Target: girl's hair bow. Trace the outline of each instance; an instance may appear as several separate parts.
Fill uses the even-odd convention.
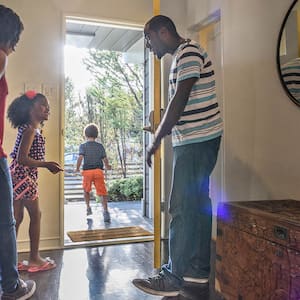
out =
[[[29,90],[25,92],[26,97],[31,100],[32,100],[36,97],[37,93],[37,92],[33,90]]]

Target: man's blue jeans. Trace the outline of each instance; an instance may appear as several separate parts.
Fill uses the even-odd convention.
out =
[[[16,266],[17,261],[16,238],[15,224],[15,220],[13,214],[13,205],[12,184],[9,170],[7,160],[6,158],[0,158],[0,275],[2,290],[8,293],[13,292],[16,288],[19,276]]]
[[[221,137],[213,139],[204,142],[175,147],[174,146],[172,187],[171,187],[169,211],[171,218],[169,233],[169,261],[167,265],[162,266],[162,273],[170,279],[175,286],[180,286],[184,277],[188,277],[200,279],[209,277],[210,269],[210,253],[212,222],[212,207],[211,200],[209,196],[209,178],[215,166],[220,145]]]

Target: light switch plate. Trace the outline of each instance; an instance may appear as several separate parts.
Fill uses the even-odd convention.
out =
[[[57,98],[57,87],[55,85],[49,84],[43,84],[42,87],[42,92],[46,97],[47,98],[49,99],[47,100],[52,100]]]
[[[33,90],[37,92],[37,93],[41,93],[42,91],[42,85],[39,83],[25,82],[24,85],[24,94],[26,91]]]

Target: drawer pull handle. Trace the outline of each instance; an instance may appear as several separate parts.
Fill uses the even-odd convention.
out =
[[[278,226],[274,226],[273,231],[276,238],[283,240],[287,240],[287,229],[283,227]]]
[[[283,257],[284,255],[283,251],[278,249],[275,251],[276,256],[279,257]]]

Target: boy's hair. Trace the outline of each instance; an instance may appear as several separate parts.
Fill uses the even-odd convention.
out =
[[[7,46],[12,48],[12,50],[15,50],[15,47],[19,40],[20,35],[24,27],[21,21],[19,16],[11,9],[3,5],[0,5],[0,45],[3,46]]]
[[[30,113],[33,107],[34,103],[46,98],[43,94],[37,93],[33,98],[29,98],[24,94],[17,98],[13,100],[11,104],[9,105],[7,113],[7,116],[13,128],[16,128],[23,125],[31,123],[30,122]]]
[[[88,124],[84,129],[84,135],[88,138],[97,138],[98,136],[99,130],[97,125],[90,123],[92,124]]]
[[[146,25],[148,28],[148,30],[151,30],[155,32],[158,32],[162,27],[166,27],[169,32],[170,32],[172,36],[177,37],[179,37],[176,27],[174,23],[169,17],[162,15],[157,15],[153,17],[146,23]]]

